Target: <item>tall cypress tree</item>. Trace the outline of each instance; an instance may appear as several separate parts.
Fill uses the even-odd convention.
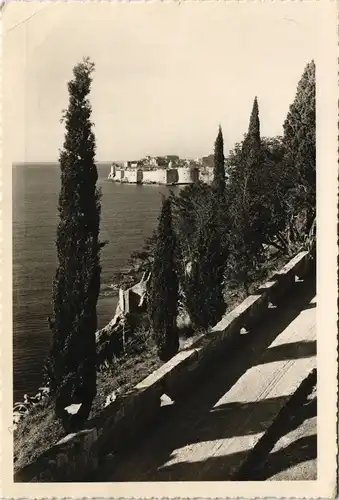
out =
[[[221,318],[225,310],[225,303],[223,295],[224,285],[224,273],[227,263],[228,249],[228,245],[225,245],[224,234],[228,230],[227,223],[223,224],[222,206],[216,196],[210,196],[202,210],[197,213],[197,220],[195,232],[191,247],[191,260],[190,271],[187,273],[183,282],[185,294],[186,306],[190,316],[192,323],[195,328],[207,328],[216,324]]]
[[[223,136],[221,126],[219,126],[218,134],[215,142],[214,153],[214,176],[212,184],[212,188],[219,194],[224,194],[225,190],[225,166],[224,147]]]
[[[257,97],[255,97],[250,118],[248,132],[244,141],[243,146],[243,155],[246,161],[246,165],[247,169],[254,168],[252,167],[258,166],[258,162],[260,159],[261,145],[260,130],[259,109]]]
[[[250,117],[248,131],[239,151],[239,160],[232,170],[230,178],[230,187],[236,203],[240,203],[243,209],[249,208],[256,195],[256,189],[258,182],[258,176],[260,168],[262,153],[261,146],[260,129],[259,110],[257,97],[255,97]]]
[[[289,167],[293,169],[295,174],[295,203],[301,208],[306,209],[306,224],[305,231],[309,231],[314,220],[316,209],[316,89],[315,64],[312,60],[306,67],[298,84],[296,95],[294,101],[290,107],[287,117],[284,123],[284,143],[287,150],[286,160]]]
[[[177,273],[175,268],[176,240],[172,225],[171,200],[168,198],[163,200],[162,208],[159,220],[157,232],[157,237],[148,296],[148,305],[150,321],[157,345],[159,358],[164,361],[168,360],[177,353],[179,346],[179,340],[176,325],[179,287]]]
[[[232,216],[233,226],[233,237],[231,242],[233,247],[231,252],[230,263],[233,259],[233,264],[229,269],[233,269],[236,279],[242,282],[248,293],[249,274],[256,265],[262,248],[263,236],[265,229],[265,218],[262,212],[260,184],[262,154],[261,145],[259,111],[257,97],[255,97],[250,118],[248,131],[242,145],[239,162],[231,172],[230,183],[227,196],[231,201],[230,211]]]
[[[243,208],[245,216],[248,220],[250,226],[248,233],[249,238],[255,245],[256,249],[260,248],[262,242],[265,229],[265,214],[262,213],[262,205],[261,201],[262,195],[262,163],[263,159],[260,132],[260,128],[259,109],[257,97],[255,97],[250,118],[248,132],[244,140],[242,150],[242,154],[244,169],[243,200]]]
[[[69,105],[63,116],[66,129],[64,145],[59,158],[61,170],[61,187],[58,207],[60,219],[56,239],[58,265],[53,286],[53,296],[54,316],[52,324],[53,340],[47,368],[52,394],[55,399],[56,417],[61,418],[66,431],[76,430],[82,426],[90,411],[91,405],[96,393],[96,353],[95,334],[97,327],[96,307],[100,288],[100,245],[99,238],[100,212],[100,193],[96,186],[98,176],[95,161],[95,139],[90,118],[91,114],[91,106],[88,97],[92,80],[94,64],[87,58],[73,68],[74,78],[68,83],[69,97]],[[64,409],[71,405],[78,410],[73,414]]]

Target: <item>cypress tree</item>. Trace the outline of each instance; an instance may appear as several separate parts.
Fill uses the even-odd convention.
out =
[[[250,118],[248,132],[243,142],[242,155],[245,168],[245,173],[243,191],[244,209],[245,217],[249,220],[248,236],[248,240],[254,245],[253,250],[255,252],[260,250],[266,229],[266,214],[262,211],[264,194],[262,190],[263,184],[263,170],[262,166],[263,158],[260,131],[259,109],[257,97],[255,97]]]
[[[248,294],[249,274],[257,264],[260,256],[265,228],[265,219],[260,198],[261,194],[260,170],[262,159],[259,112],[257,97],[255,97],[250,118],[248,131],[242,145],[240,153],[240,160],[231,173],[230,184],[227,195],[231,202],[230,210],[233,223],[233,236],[230,243],[232,248],[229,268],[234,276],[243,283]]]
[[[246,160],[246,165],[248,169],[257,165],[260,158],[261,146],[260,130],[259,109],[257,97],[255,97],[250,118],[248,132],[244,141],[243,146],[243,155]]]
[[[236,203],[241,205],[243,209],[249,208],[256,195],[256,191],[260,169],[262,154],[260,131],[259,111],[257,97],[255,97],[250,117],[248,131],[241,145],[237,149],[237,162],[231,170],[230,179],[230,189],[232,193],[232,197]]]
[[[287,152],[286,156],[287,162],[290,168],[294,169],[295,177],[295,202],[298,206],[299,210],[303,208],[306,212],[306,222],[305,231],[309,231],[315,218],[316,206],[316,92],[315,63],[312,61],[308,63],[298,84],[296,95],[294,101],[290,107],[287,117],[284,123],[284,142]]]
[[[100,250],[102,246],[99,241],[100,209],[100,193],[96,186],[98,176],[95,161],[95,140],[90,119],[91,107],[88,97],[92,80],[94,64],[87,58],[73,68],[73,79],[68,83],[69,97],[69,107],[63,114],[66,131],[63,148],[60,153],[61,185],[58,210],[60,219],[56,239],[58,265],[53,286],[53,295],[54,317],[52,326],[53,340],[47,370],[52,394],[55,400],[55,415],[62,420],[65,430],[69,432],[81,428],[89,414],[92,402],[96,394],[96,354],[95,333],[97,329],[97,319],[96,308],[100,287]],[[77,405],[75,414],[71,414],[64,409],[71,405]]]
[[[207,328],[214,325],[221,319],[226,307],[223,294],[224,286],[224,274],[228,252],[228,248],[224,241],[224,232],[227,231],[226,224],[223,224],[223,218],[219,211],[221,208],[217,198],[211,195],[208,205],[204,211],[198,214],[199,220],[196,226],[196,231],[191,250],[191,261],[190,270],[185,277],[184,282],[184,287],[186,306],[189,313],[192,324],[196,329],[203,328]]]
[[[172,225],[171,200],[168,198],[163,200],[162,209],[159,219],[152,271],[148,296],[148,303],[149,315],[152,328],[157,346],[159,358],[163,361],[167,361],[178,352],[179,344],[179,340],[176,325],[179,287],[177,274],[175,266],[176,244],[176,240]]]
[[[223,136],[221,126],[219,126],[218,134],[215,142],[214,153],[214,171],[213,169],[214,176],[212,184],[212,188],[219,194],[223,195],[225,191],[225,166],[224,149]]]

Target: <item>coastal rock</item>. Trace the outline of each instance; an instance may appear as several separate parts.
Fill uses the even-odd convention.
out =
[[[97,366],[99,367],[105,364],[106,362],[111,363],[114,357],[120,356],[123,352],[125,343],[131,333],[131,329],[127,319],[123,314],[119,317],[115,318],[115,321],[110,322],[105,328],[97,332],[96,337],[97,359]]]
[[[150,273],[144,273],[140,281],[126,290],[119,288],[119,299],[114,316],[110,322],[103,328],[96,332],[97,358],[98,367],[106,362],[111,362],[114,356],[119,356],[123,351],[126,342],[135,328],[139,325],[146,310],[146,303],[147,287],[150,277]]]

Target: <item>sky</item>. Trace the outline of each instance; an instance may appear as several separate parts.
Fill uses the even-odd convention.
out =
[[[306,64],[315,57],[315,46],[319,24],[318,2],[309,1],[297,2],[142,2],[127,3],[89,2],[21,2],[7,4],[3,17],[3,55],[5,148],[12,162],[56,161],[63,142],[64,128],[60,121],[62,110],[68,106],[67,82],[72,78],[72,67],[85,56],[89,56],[96,65],[90,98],[92,104],[98,161],[131,160],[148,155],[178,154],[182,157],[196,157],[211,153],[220,123],[223,130],[226,154],[247,130],[254,96],[258,97],[262,135],[269,136],[281,134],[284,120],[295,95],[297,85]]]

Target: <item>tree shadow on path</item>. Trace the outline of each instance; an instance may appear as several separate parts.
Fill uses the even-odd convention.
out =
[[[258,364],[261,364],[279,361],[293,359],[298,359],[316,356],[316,340],[306,341],[293,342],[271,347],[267,349],[267,350],[263,355],[258,361]]]
[[[309,425],[313,434],[304,435],[300,435],[282,448],[268,454],[267,458],[260,463],[256,469],[252,473],[248,475],[248,480],[260,481],[268,479],[275,475],[308,461],[317,459],[317,445],[316,424],[314,420],[317,415],[317,398],[313,398],[311,402],[307,402],[296,411],[295,415],[287,422],[285,427],[281,429],[281,432],[277,440],[282,436],[296,429],[301,425]],[[311,478],[315,480],[316,476]],[[285,479],[292,480],[290,478]]]

